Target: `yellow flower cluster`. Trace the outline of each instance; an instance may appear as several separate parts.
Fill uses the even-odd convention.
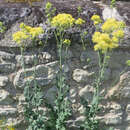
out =
[[[100,50],[104,53],[105,52],[109,49],[112,49],[118,47],[118,39],[113,40],[113,38],[111,39],[109,35],[110,34],[105,33],[95,32],[92,39],[93,41],[93,42],[97,43],[94,47],[94,49],[95,51]]]
[[[120,45],[118,45],[120,38],[121,40],[124,36],[124,32],[123,30],[125,26],[125,24],[126,23],[122,22],[115,20],[117,19],[111,18],[107,20],[106,20],[102,26],[101,27],[101,32],[95,32],[92,38],[92,40],[95,44],[96,43],[94,47],[94,49],[95,51],[100,50],[104,53],[105,52],[108,50],[110,50],[114,48],[116,48]],[[100,16],[99,18],[94,15],[95,16],[90,19],[97,20],[95,19],[100,19]]]
[[[112,32],[117,30],[122,29],[125,27],[125,23],[123,22],[117,21],[116,19],[112,18],[111,18],[106,21],[105,22],[102,26],[102,30],[103,32],[112,33]]]
[[[64,45],[70,46],[71,42],[69,39],[65,39],[63,42]]]
[[[29,39],[33,40],[38,36],[44,32],[42,28],[40,27],[34,27],[28,26],[23,23],[22,24],[21,22],[20,27],[21,30],[13,34],[13,40],[18,43],[20,44],[21,43],[25,40]]]
[[[29,35],[25,35],[27,34],[21,31],[19,31],[13,34],[13,41],[14,41],[19,44],[24,40],[28,39],[29,37]]]
[[[94,25],[96,25],[100,23],[102,23],[102,21],[99,15],[93,15],[91,18],[91,19],[94,23]]]
[[[76,26],[77,25],[81,25],[85,23],[85,21],[83,19],[79,18],[75,21]]]
[[[55,27],[63,29],[67,29],[73,26],[75,21],[75,20],[72,16],[72,15],[64,13],[60,14],[56,15],[58,16],[53,17],[51,23],[52,27]]]

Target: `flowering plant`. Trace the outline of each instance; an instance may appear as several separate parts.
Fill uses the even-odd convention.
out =
[[[24,41],[29,40],[35,40],[40,34],[44,33],[44,30],[40,27],[33,27],[26,25],[23,23],[21,23],[20,26],[20,31],[17,32],[13,34],[13,41],[14,41],[19,44],[24,43]]]
[[[72,15],[64,13],[60,14],[56,15],[58,16],[53,17],[51,23],[52,27],[60,28],[65,29],[67,29],[73,26],[75,21],[75,20],[72,16]]]
[[[100,30],[101,30],[100,32],[98,31],[95,32],[92,38],[92,40],[95,44],[96,43],[94,47],[95,52],[96,51],[101,50],[103,54],[104,52],[105,54],[105,52],[114,48],[117,48],[119,45],[118,44],[121,38],[122,39],[124,36],[124,30],[123,30],[125,26],[125,24],[126,23],[122,22],[115,20],[117,19],[111,18],[107,20],[106,20],[103,25],[102,25]],[[94,21],[95,22],[100,21],[96,19],[95,20],[92,16],[92,18]],[[98,18],[100,18],[99,16]]]

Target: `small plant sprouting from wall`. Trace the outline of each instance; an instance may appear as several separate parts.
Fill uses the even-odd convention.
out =
[[[111,7],[112,8],[116,6],[116,0],[111,0],[110,8]]]
[[[6,28],[3,23],[3,22],[0,21],[0,33],[4,33],[6,29]]]
[[[0,120],[0,130],[15,130],[12,125],[6,125],[6,121],[7,120],[4,119]]]

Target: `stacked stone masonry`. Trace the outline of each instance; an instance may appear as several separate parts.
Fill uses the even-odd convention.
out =
[[[30,8],[21,8],[21,14],[17,14],[18,10],[12,10],[13,13],[11,14],[11,10],[9,16],[15,19],[11,19],[11,28],[9,25],[9,29],[6,33],[4,38],[0,36],[0,101],[0,119],[5,118],[7,119],[7,124],[13,124],[17,130],[25,130],[24,126],[23,111],[23,105],[25,102],[23,92],[26,82],[32,78],[32,74],[34,70],[34,60],[37,60],[36,71],[36,79],[39,85],[41,86],[43,94],[50,104],[54,104],[55,97],[57,90],[55,84],[55,79],[58,72],[58,56],[55,44],[52,40],[45,48],[41,47],[30,47],[26,49],[23,55],[24,60],[25,64],[25,70],[22,69],[22,57],[20,53],[20,48],[11,40],[11,35],[19,29],[19,22],[13,22],[19,19],[25,17],[24,21],[28,23],[33,16],[26,17],[30,12]],[[130,67],[126,67],[126,60],[130,60],[130,36],[129,27],[127,27],[127,33],[125,42],[117,49],[112,52],[109,64],[105,70],[104,80],[104,84],[100,89],[101,95],[104,97],[100,105],[103,111],[97,115],[97,118],[101,120],[102,126],[101,128],[105,127],[109,129],[111,125],[116,130],[130,130]],[[92,48],[89,48],[84,52],[80,43],[74,42],[69,49],[67,55],[67,63],[62,66],[66,75],[66,79],[68,84],[70,88],[69,96],[72,103],[73,115],[73,119],[68,121],[69,130],[79,130],[79,125],[84,119],[82,112],[84,111],[83,107],[80,103],[80,97],[82,97],[89,102],[91,102],[94,89],[93,88],[92,84],[94,80],[94,77],[98,70],[98,58],[96,52],[94,52]],[[7,26],[9,22],[4,16],[0,14],[0,19],[5,18]],[[26,71],[27,77],[24,76],[24,71]],[[12,15],[15,12],[17,16]],[[120,74],[124,69],[125,71],[120,75]],[[33,86],[33,81],[30,85]],[[65,55],[64,51],[63,56]]]

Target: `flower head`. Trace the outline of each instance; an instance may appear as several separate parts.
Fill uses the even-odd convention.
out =
[[[116,37],[121,39],[122,38],[124,37],[124,31],[122,30],[118,30],[112,33],[112,35]]]
[[[60,14],[58,14],[58,15],[52,18],[51,25],[54,27],[58,28],[67,29],[73,26],[73,25],[75,21],[75,20],[72,16],[72,15],[64,13]]]
[[[64,45],[70,46],[71,42],[69,39],[65,39],[63,42]]]
[[[110,33],[117,30],[122,29],[124,29],[125,25],[125,24],[126,23],[122,22],[115,20],[117,19],[111,18],[107,20],[106,20],[104,24],[102,26],[102,31],[105,32]]]
[[[29,39],[33,40],[41,34],[45,32],[44,31],[41,27],[33,27],[26,25],[23,23],[21,23],[20,26],[20,31],[17,32],[13,34],[13,41],[17,42],[19,44],[28,39]]]
[[[31,28],[29,32],[29,33],[33,39],[34,38],[35,38],[44,32],[42,28],[40,27],[33,27],[35,28]]]
[[[76,26],[77,25],[81,25],[85,23],[85,21],[83,19],[79,18],[75,21]]]
[[[102,21],[99,15],[93,15],[91,18],[91,19],[94,23],[94,25],[96,25],[100,23],[102,23]]]
[[[94,49],[95,51],[100,50],[104,53],[105,52],[108,50],[118,47],[118,40],[117,38],[116,40],[114,36],[111,40],[111,36],[110,38],[109,34],[105,33],[95,32],[92,39],[94,43],[96,43],[94,47]]]
[[[19,44],[25,40],[29,38],[29,35],[25,35],[27,34],[21,31],[19,31],[13,34],[13,41],[17,42]]]

